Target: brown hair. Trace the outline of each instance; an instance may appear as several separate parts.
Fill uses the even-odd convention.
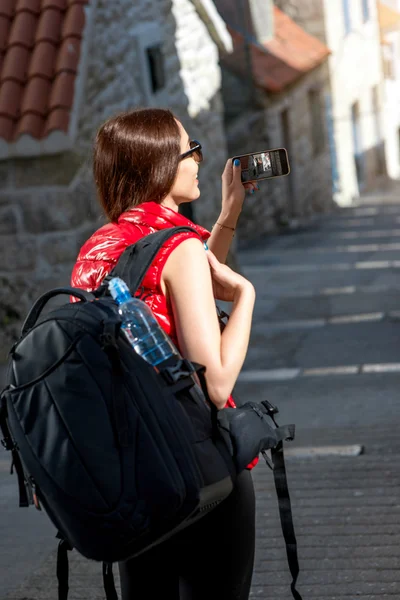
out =
[[[179,163],[180,149],[180,131],[174,116],[169,110],[150,108],[143,108],[117,115],[104,123],[97,133],[94,150],[94,176],[100,201],[110,221],[116,222],[122,213],[132,207],[147,201],[161,202],[170,191],[174,183]]]

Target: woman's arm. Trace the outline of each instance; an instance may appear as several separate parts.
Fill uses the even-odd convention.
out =
[[[163,280],[167,289],[167,294],[173,310],[179,345],[183,356],[205,366],[208,391],[211,399],[218,408],[224,407],[238,377],[248,349],[255,296],[254,288],[250,282],[221,263],[211,254],[208,258],[200,241],[192,238],[181,243],[171,254],[163,270]],[[221,335],[216,312],[214,293],[219,299],[233,302],[230,319]]]
[[[212,229],[210,237],[207,242],[209,248],[221,263],[225,263],[231,246],[235,231],[237,221],[230,217],[223,218],[221,215]]]
[[[232,165],[232,159],[228,159],[222,177],[222,205],[221,212],[212,230],[211,235],[207,243],[210,249],[220,262],[225,263],[232,241],[245,196],[246,190],[253,194],[258,188],[256,182],[250,182],[243,184],[241,180],[241,168],[240,164]]]

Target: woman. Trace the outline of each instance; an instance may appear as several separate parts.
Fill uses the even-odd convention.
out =
[[[210,398],[218,408],[235,405],[230,395],[244,361],[248,347],[255,293],[252,284],[223,264],[226,259],[245,196],[245,190],[240,177],[240,165],[235,166],[228,160],[222,178],[222,210],[211,233],[177,213],[180,203],[196,201],[200,196],[198,172],[202,157],[201,144],[191,140],[181,123],[168,111],[160,109],[142,109],[120,115],[107,121],[100,129],[96,138],[94,156],[94,174],[100,201],[110,222],[96,231],[82,247],[72,274],[72,285],[91,291],[97,288],[111,270],[126,247],[153,231],[179,225],[189,225],[198,232],[177,234],[164,245],[143,280],[145,299],[163,328],[171,337],[184,357],[206,366],[206,378]],[[163,598],[170,600],[246,600],[249,596],[254,556],[255,521],[254,492],[250,471],[246,470],[240,476],[233,492],[217,509],[170,540],[120,565],[122,600],[137,600]],[[231,317],[221,335],[215,308],[215,299],[232,302]],[[255,187],[251,183],[246,185],[252,192]]]

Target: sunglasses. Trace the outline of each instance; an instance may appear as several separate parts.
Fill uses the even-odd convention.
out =
[[[184,153],[180,155],[180,160],[182,160],[190,156],[193,156],[195,160],[199,163],[203,161],[203,156],[201,143],[196,140],[190,140],[189,143],[190,146],[190,150],[189,150]]]

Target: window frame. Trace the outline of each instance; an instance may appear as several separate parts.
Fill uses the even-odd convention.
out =
[[[145,50],[149,74],[152,95],[155,95],[165,89],[166,84],[165,61],[162,45],[161,42],[147,46]],[[157,61],[161,60],[161,64],[162,65]]]
[[[344,25],[345,34],[346,36],[350,34],[352,30],[352,24],[349,0],[342,0],[342,11],[343,15]]]
[[[363,23],[365,23],[369,21],[371,17],[370,2],[370,0],[361,0],[361,4],[362,14]]]
[[[140,69],[142,86],[146,104],[150,106],[157,106],[166,102],[164,95],[168,86],[166,84],[167,80],[166,63],[164,56],[164,87],[154,90],[154,83],[148,51],[155,47],[160,46],[161,52],[163,51],[163,33],[162,29],[158,23],[145,23],[133,28],[130,33],[135,41],[137,51],[138,63]]]
[[[326,134],[324,117],[325,113],[324,106],[324,97],[322,91],[319,87],[310,87],[307,92],[307,97],[309,109],[310,119],[311,135],[313,155],[314,158],[318,157],[326,148]]]

